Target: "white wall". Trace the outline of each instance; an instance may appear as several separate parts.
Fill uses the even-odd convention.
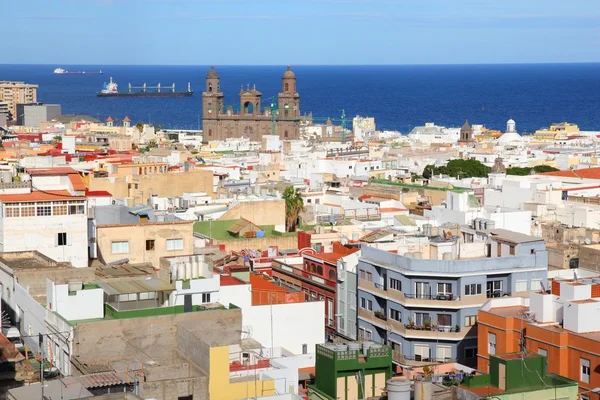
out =
[[[296,354],[302,354],[302,344],[307,344],[309,349],[314,349],[316,344],[325,343],[325,311],[324,302],[320,301],[313,302],[281,304],[249,307],[243,310],[243,327],[252,326],[252,338],[266,347],[282,347]]]
[[[88,267],[88,245],[87,214],[78,214],[76,215],[52,216],[42,217],[38,216],[32,217],[2,218],[3,227],[0,238],[0,251],[9,252],[19,251],[36,250],[56,261],[63,262],[71,262],[74,267]],[[59,232],[67,232],[70,238],[70,245],[57,247],[56,238]]]
[[[22,323],[15,322],[21,331],[21,335],[23,335],[23,342],[33,351],[39,351],[38,333],[46,334],[45,313],[45,308],[29,295],[28,288],[24,288],[19,284],[15,282],[15,291],[11,294],[14,298],[16,317]]]
[[[83,289],[76,291],[73,295],[69,295],[69,284],[64,284],[56,285],[48,279],[46,281],[48,309],[56,312],[69,321],[86,319],[103,318],[104,314],[104,292],[102,288],[88,289]]]
[[[192,305],[199,305],[209,303],[219,302],[220,279],[220,275],[214,274],[212,277],[204,279],[192,279],[189,281],[190,285],[190,289],[183,289],[183,281],[179,280],[175,282],[176,286],[176,290],[171,293],[169,297],[169,306],[184,305],[184,301],[185,295],[190,294],[192,295]],[[202,300],[202,295],[206,293],[210,295],[208,302]],[[227,306],[229,304],[223,304]]]
[[[230,303],[244,310],[251,307],[251,284],[243,284],[241,285],[237,285],[221,286],[219,293],[219,302],[224,305],[228,306]]]
[[[260,374],[260,379],[274,379],[276,393],[291,393],[298,394],[298,385],[299,369],[313,367],[315,366],[315,354],[303,354],[292,357],[284,357],[270,360],[272,368]],[[314,348],[307,350],[310,351],[314,351]]]

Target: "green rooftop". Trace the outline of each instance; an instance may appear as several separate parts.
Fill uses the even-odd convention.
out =
[[[442,188],[438,187],[428,186],[413,184],[408,184],[399,182],[395,182],[384,179],[375,179],[371,182],[376,183],[397,186],[404,188],[421,189],[425,190],[446,191],[451,191],[459,193],[465,192],[468,189],[458,187],[448,188]]]
[[[210,221],[196,222],[194,225],[194,232],[219,240],[248,240],[244,237],[237,237],[229,233],[228,230],[240,220],[224,220]],[[265,233],[264,237],[271,238],[291,236],[295,236],[297,232],[281,232],[275,231],[275,225],[261,225],[260,227]]]
[[[184,305],[178,306],[162,307],[132,310],[120,311],[108,304],[105,304],[104,309],[104,317],[102,318],[87,319],[81,320],[67,320],[61,316],[70,326],[76,326],[83,323],[87,323],[110,320],[114,320],[134,318],[151,317],[166,315],[180,314],[184,314]],[[233,304],[229,304],[229,308],[222,305],[216,308],[205,309],[204,306],[196,305],[192,306],[192,312],[197,312],[217,310],[237,309],[238,307]]]

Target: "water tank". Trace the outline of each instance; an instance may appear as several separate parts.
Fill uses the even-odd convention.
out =
[[[454,260],[454,254],[450,252],[445,252],[447,253],[443,253],[442,258],[444,260]]]
[[[3,183],[11,183],[12,181],[12,173],[9,171],[2,171],[1,178]]]
[[[185,279],[185,267],[184,263],[179,263],[177,266],[177,271],[176,280],[181,280]]]
[[[398,378],[392,378],[386,382],[386,387],[388,395],[388,400],[410,400],[411,396],[411,384],[409,380]]]
[[[495,221],[491,220],[488,220],[486,224],[487,230],[491,230],[495,229]]]
[[[348,343],[348,350],[355,351],[360,351],[361,347],[361,344],[358,342],[350,342],[352,343]]]
[[[191,263],[187,262],[185,264],[185,279],[188,280],[192,279],[192,267]]]
[[[432,381],[415,381],[414,396],[414,400],[428,400],[432,399]]]
[[[367,356],[366,355],[368,354],[368,350],[374,343],[370,341],[364,341],[362,345],[363,352],[363,355]]]
[[[415,259],[422,259],[422,253],[420,252],[414,252],[412,257]]]
[[[200,276],[199,269],[199,263],[196,261],[192,261],[192,279],[195,279],[199,277]]]
[[[423,227],[423,232],[425,236],[431,236],[432,232],[432,225],[430,224],[424,224]]]

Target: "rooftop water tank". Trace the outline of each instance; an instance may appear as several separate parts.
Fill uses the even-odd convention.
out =
[[[432,399],[432,381],[415,381],[414,396],[414,400],[428,400]]]
[[[410,400],[411,396],[411,385],[409,380],[398,378],[392,378],[386,382],[386,387],[388,395],[388,400]]]

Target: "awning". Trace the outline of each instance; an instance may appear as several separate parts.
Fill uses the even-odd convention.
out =
[[[97,283],[109,295],[132,294],[137,293],[160,292],[171,292],[175,290],[175,285],[165,281],[157,279],[149,279],[145,280],[140,280],[103,283]]]

